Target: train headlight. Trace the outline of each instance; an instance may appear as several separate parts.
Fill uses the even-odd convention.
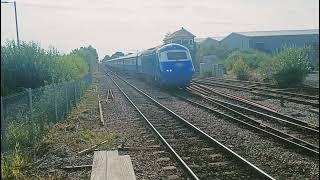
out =
[[[168,69],[165,71],[169,72],[172,72],[172,69]]]

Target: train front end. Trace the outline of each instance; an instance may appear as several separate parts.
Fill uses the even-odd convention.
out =
[[[171,43],[173,44],[169,44],[165,45],[157,50],[157,52],[159,59],[159,64],[161,79],[164,84],[168,86],[175,87],[185,87],[189,85],[195,70],[194,69],[194,68],[189,50],[185,47],[181,45]]]

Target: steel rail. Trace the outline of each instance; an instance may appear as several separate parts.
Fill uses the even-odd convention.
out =
[[[199,82],[194,82],[191,84],[201,84],[205,85],[222,87],[235,90],[241,90],[255,94],[260,96],[264,96],[272,98],[280,98],[278,96],[270,94],[266,94],[260,91],[275,93],[274,94],[282,95],[286,95],[286,97],[280,97],[283,99],[288,101],[293,102],[300,104],[309,105],[316,107],[319,107],[319,103],[307,101],[308,100],[295,99],[291,98],[294,96],[297,97],[301,97],[306,99],[319,100],[319,97],[317,96],[312,96],[294,93],[285,92],[266,89],[254,87],[249,88],[247,87],[232,85],[226,83],[222,83],[209,81],[197,81]]]
[[[317,128],[303,125],[299,124],[289,121],[283,119],[270,115],[254,110],[235,104],[233,104],[229,102],[224,101],[211,97],[206,97],[206,99],[209,99],[213,101],[221,103],[230,107],[231,105],[231,107],[246,111],[255,114],[257,114],[263,117],[266,117],[272,120],[286,123],[292,126],[300,128],[306,130],[311,131],[313,133],[317,133],[319,136],[319,130]],[[192,86],[191,88],[193,88]],[[197,90],[199,90],[198,88]]]
[[[283,95],[299,97],[307,99],[319,100],[319,96],[315,96],[302,94],[297,93],[287,92],[282,90],[272,89],[257,87],[253,87],[241,86],[230,84],[220,80],[221,81],[216,82],[216,80],[208,79],[207,80],[197,81],[193,82],[193,84],[200,83],[209,85],[214,84],[221,87],[224,87],[236,90],[243,89],[241,90],[249,91],[249,92],[253,90],[263,91],[270,92],[277,94],[283,94]]]
[[[205,90],[206,90],[206,93],[211,94],[209,93],[214,93],[222,96],[229,99],[238,101],[247,105],[251,107],[256,108],[266,113],[271,114],[276,117],[298,124],[308,127],[318,130],[319,130],[319,126],[316,126],[306,122],[300,120],[287,115],[285,115],[276,111],[268,109],[258,106],[256,106],[250,103],[244,101],[238,100],[234,98],[231,95],[231,97],[227,94],[223,94],[220,92],[215,91],[217,90],[213,90],[204,86],[199,86]]]
[[[140,110],[135,104],[129,97],[122,89],[113,79],[109,74],[108,74],[110,78],[117,87],[126,98],[131,104],[138,112],[140,115],[147,123],[156,134],[162,142],[169,150],[171,153],[178,161],[183,168],[192,179],[199,180],[199,179],[186,163],[184,161],[171,146],[165,139],[152,124],[148,119]],[[118,75],[117,77],[119,78]]]
[[[248,119],[254,124],[251,124],[233,117],[224,113],[220,112],[209,107],[182,97],[180,96],[176,96],[188,102],[210,111],[218,114],[223,116],[241,123],[250,127],[258,130],[268,134],[280,140],[308,151],[313,155],[319,156],[319,147],[299,139],[287,134],[280,132],[277,130],[265,124],[259,122],[253,119],[248,117],[241,113],[237,112],[236,111],[221,104],[214,102],[217,104],[222,107],[231,111],[246,119]],[[275,134],[263,129],[268,129],[281,134],[282,136]],[[191,93],[201,97],[205,97],[204,95],[195,93]],[[291,141],[283,137],[289,137],[287,138],[293,139],[298,142]],[[302,144],[306,144],[308,147],[301,145]]]
[[[144,92],[139,89],[124,79],[115,74],[117,77],[126,83],[140,93],[156,104],[160,107],[168,112],[179,120],[184,123],[190,128],[197,133],[201,135],[207,139],[211,141],[209,142],[216,144],[226,152],[239,160],[240,160],[240,162],[246,165],[251,169],[259,176],[264,179],[275,179],[269,175],[265,172],[260,169],[239,155],[234,152],[230,149],[221,143],[204,132],[183,118],[157,101],[153,98],[148,95]]]

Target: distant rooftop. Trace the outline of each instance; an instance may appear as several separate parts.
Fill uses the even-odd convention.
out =
[[[217,40],[215,41],[220,41],[224,38],[226,37],[224,36],[216,36],[218,37],[213,37],[201,38],[197,38],[196,37],[195,42],[200,43],[201,43],[206,40],[208,39]]]
[[[305,30],[287,30],[269,31],[258,31],[240,32],[235,32],[233,33],[239,34],[245,36],[251,36],[249,37],[258,36],[272,36],[289,35],[298,35],[315,34],[319,34],[319,29],[309,29]]]
[[[182,27],[181,29],[170,34],[169,36],[165,37],[165,40],[170,39],[174,37],[183,37],[188,36],[195,37],[195,35],[193,35],[193,34]]]

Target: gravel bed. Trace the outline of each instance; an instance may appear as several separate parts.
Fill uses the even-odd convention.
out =
[[[99,87],[98,88],[101,96],[103,111],[103,115],[106,122],[106,128],[108,131],[116,133],[118,137],[114,142],[114,148],[123,145],[126,147],[137,147],[160,146],[160,149],[151,150],[129,151],[120,151],[119,154],[126,154],[130,155],[135,173],[137,179],[166,179],[170,178],[175,179],[175,178],[184,179],[183,171],[176,163],[176,162],[161,143],[159,141],[157,137],[148,126],[128,101],[108,77],[105,76],[100,79]],[[114,100],[111,100],[107,103],[105,103],[107,89],[112,89]],[[157,162],[158,159],[163,157],[169,157],[171,161],[161,162]],[[167,166],[175,166],[177,170],[164,170],[162,169]]]
[[[214,146],[211,145],[204,141],[202,137],[194,133],[187,128],[183,126],[183,124],[178,121],[161,108],[160,108],[153,103],[149,101],[142,95],[125,84],[125,91],[130,98],[161,134],[167,139],[169,144],[172,145],[176,152],[182,157],[188,157],[188,161],[187,159],[186,162],[197,175],[201,179],[212,179],[217,178],[228,179],[254,179],[255,175],[251,174],[249,169],[243,167],[238,164],[237,160],[226,158],[230,155],[227,155]],[[231,163],[227,166],[215,166],[210,163],[216,163],[217,159],[215,160],[210,157],[210,155],[218,153],[224,154],[220,157],[223,159],[217,162],[226,163],[226,162]],[[121,83],[120,87],[125,83]],[[203,150],[205,149],[211,149],[209,150]]]
[[[252,93],[241,91],[231,90],[231,89],[215,87],[215,89],[238,96],[242,97],[249,100],[252,100],[258,103],[275,110],[280,113],[294,117],[302,121],[303,121],[319,126],[319,114],[316,114],[309,111],[311,109],[315,109],[315,108],[309,105],[298,104],[293,102],[285,102],[285,106],[283,107],[282,107],[279,99],[272,99],[254,95]],[[217,96],[213,96],[220,99],[224,99],[225,101],[225,98]]]
[[[277,179],[319,179],[319,160],[311,157],[300,154],[298,150],[287,149],[284,145],[262,134],[252,131],[228,121],[217,117],[216,116],[201,109],[184,102],[161,91],[157,88],[151,87],[140,81],[132,79],[128,79],[130,81],[153,97],[154,97],[162,103],[176,112],[187,120],[193,123],[218,140],[251,162]]]

